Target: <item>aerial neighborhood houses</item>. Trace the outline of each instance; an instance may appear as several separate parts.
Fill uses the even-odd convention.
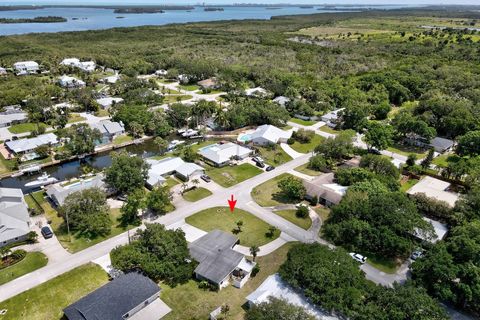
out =
[[[201,148],[198,152],[203,159],[208,162],[217,167],[222,167],[230,164],[234,160],[241,160],[246,158],[254,152],[252,149],[247,148],[235,143],[229,142],[220,142]]]
[[[258,127],[255,131],[248,135],[244,135],[242,140],[246,142],[251,142],[256,145],[262,146],[275,144],[282,143],[286,143],[292,135],[292,130],[286,131],[278,128],[278,127],[271,125],[263,125]],[[249,139],[247,141],[244,140]]]
[[[96,63],[93,61],[81,61],[77,58],[67,58],[63,60],[62,59],[61,65],[79,68],[81,70],[85,72],[93,72],[96,68]]]
[[[171,175],[174,175],[184,181],[188,181],[191,177],[200,175],[204,173],[204,169],[198,165],[194,163],[186,162],[178,157],[169,157],[161,160],[147,159],[146,161],[150,166],[148,173],[148,178],[146,182],[148,188],[152,188],[156,186],[161,185],[165,182],[167,177]]]
[[[124,126],[122,122],[116,122],[109,120],[101,120],[101,121],[90,124],[90,128],[99,130],[102,135],[102,137],[98,144],[107,144],[113,141],[115,137],[125,134],[125,130]]]
[[[24,122],[27,120],[27,113],[23,111],[20,107],[21,106],[7,106],[9,107],[5,107],[3,112],[0,112],[0,128],[5,127]]]
[[[40,69],[39,70],[39,65],[37,62],[33,61],[23,61],[21,62],[16,62],[14,65],[14,69],[17,75],[22,75],[33,74],[37,73]]]
[[[35,158],[35,149],[40,146],[44,146],[44,145],[52,147],[52,146],[56,146],[60,143],[57,137],[54,133],[47,133],[31,138],[27,138],[16,140],[9,141],[5,142],[6,149],[13,155],[28,155],[32,157],[32,159]]]
[[[440,154],[451,151],[456,143],[452,140],[440,137],[435,137],[430,140],[424,138],[416,135],[412,137],[407,137],[406,139],[408,143],[414,145],[424,148],[433,148],[436,152]]]
[[[16,242],[27,240],[30,229],[30,219],[27,207],[22,190],[21,189],[7,188],[0,188],[0,248]]]
[[[81,80],[71,76],[63,75],[64,76],[60,77],[59,82],[60,86],[64,87],[65,88],[78,88],[85,87],[86,83],[85,82]]]
[[[96,101],[100,106],[103,109],[108,109],[114,105],[122,103],[124,100],[123,98],[115,97],[102,97],[104,98],[100,98],[96,99]]]
[[[207,281],[221,289],[227,286],[231,283],[234,287],[241,288],[247,282],[256,263],[246,259],[244,255],[238,252],[233,249],[239,241],[236,237],[228,233],[218,230],[214,230],[189,244],[189,249],[191,257],[199,263],[194,271],[197,279]]]
[[[450,190],[451,184],[447,182],[428,176],[427,176],[422,179],[416,184],[406,192],[411,195],[422,193],[429,197],[437,200],[446,202],[450,207],[454,206],[459,197],[458,193],[454,192]]]
[[[211,78],[203,80],[202,80],[196,83],[203,89],[207,89],[205,90],[212,89],[210,90],[219,88],[219,84],[216,78]]]
[[[70,305],[63,310],[66,319],[71,320],[125,319],[138,320],[154,319],[150,316],[155,315],[156,319],[165,315],[164,310],[164,303],[159,299],[160,293],[160,289],[157,284],[147,277],[138,273],[129,273],[120,276],[84,297]]]
[[[72,181],[62,182],[50,185],[45,188],[47,195],[53,203],[57,206],[62,206],[69,195],[75,192],[81,191],[92,188],[99,188],[106,191],[107,189],[106,185],[103,181],[104,177],[101,173],[93,176],[82,179],[76,179]]]

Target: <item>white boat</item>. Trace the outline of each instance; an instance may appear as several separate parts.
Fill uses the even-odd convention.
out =
[[[172,140],[169,144],[167,148],[168,151],[170,151],[174,149],[179,145],[185,143],[185,141],[179,140]]]
[[[182,136],[185,137],[189,137],[198,135],[198,131],[197,130],[189,129],[183,133]]]
[[[25,168],[21,170],[24,173],[32,173],[37,172],[41,170],[41,167],[38,165],[34,166],[32,166]]]
[[[58,181],[59,180],[54,177],[50,177],[46,172],[39,177],[37,179],[25,184],[25,187],[40,187],[44,186],[58,182]]]
[[[25,173],[21,171],[19,171],[11,175],[12,179],[14,177],[18,177],[23,175]]]

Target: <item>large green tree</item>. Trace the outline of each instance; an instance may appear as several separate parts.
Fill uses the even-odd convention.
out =
[[[116,153],[112,152],[112,164],[106,170],[106,176],[105,180],[107,184],[118,192],[123,193],[128,193],[143,187],[148,174],[149,165],[141,158],[136,156],[131,156],[125,152]]]
[[[254,306],[247,310],[244,319],[247,320],[313,320],[316,318],[305,311],[303,308],[290,303],[286,300],[270,297],[268,301],[260,303]]]

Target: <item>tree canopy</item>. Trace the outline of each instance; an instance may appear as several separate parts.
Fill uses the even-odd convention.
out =
[[[112,164],[106,170],[106,176],[105,180],[108,185],[117,191],[123,193],[127,193],[143,187],[146,179],[147,179],[149,166],[142,158],[135,156],[131,156],[124,152],[118,153],[112,152]]]

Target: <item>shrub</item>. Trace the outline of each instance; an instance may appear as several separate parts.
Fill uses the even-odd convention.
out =
[[[258,273],[260,271],[260,267],[258,263],[257,263],[252,270],[251,275],[251,277],[255,277]]]
[[[310,202],[312,206],[316,206],[317,205],[319,200],[318,198],[319,197],[315,195],[315,196],[312,197]]]
[[[307,206],[302,205],[300,206],[299,206],[296,212],[296,217],[305,219],[304,218],[308,217],[309,213],[309,210]]]
[[[312,139],[313,138],[315,133],[311,130],[299,129],[298,131],[294,132],[292,137],[297,141],[301,143],[309,143]]]
[[[11,257],[16,260],[18,261],[24,259],[27,253],[25,250],[19,249],[17,250],[16,250],[11,253]]]

